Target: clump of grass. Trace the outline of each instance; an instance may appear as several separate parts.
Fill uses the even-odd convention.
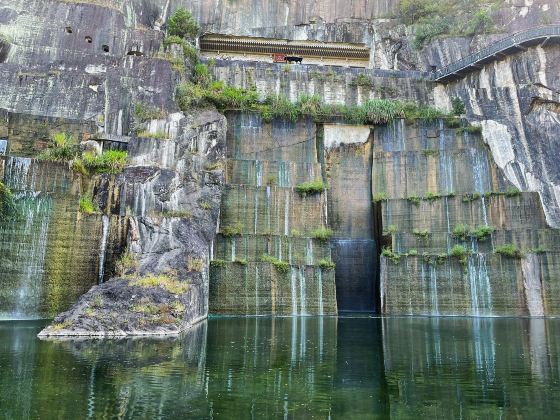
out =
[[[302,236],[301,232],[297,229],[292,229],[290,233],[291,236],[296,237],[300,237]]]
[[[69,328],[72,324],[72,321],[69,320],[65,320],[65,321],[58,323],[53,324],[50,328],[54,331],[58,331]]]
[[[424,255],[423,253],[423,261],[432,266],[437,266],[441,265],[447,260],[448,256],[448,255],[444,253],[436,254],[429,254],[425,253]]]
[[[319,228],[312,231],[311,230],[310,236],[311,238],[319,240],[323,242],[327,242],[332,237],[333,233],[332,229],[326,228]]]
[[[199,203],[199,207],[204,210],[210,210],[212,207],[211,203],[207,201],[203,201]]]
[[[79,204],[80,213],[81,212],[87,214],[91,214],[95,213],[96,210],[92,195],[87,193],[80,197]]]
[[[272,264],[279,272],[285,273],[289,272],[290,268],[290,267],[289,263],[280,260],[272,256],[265,254],[261,257],[261,261],[264,262]]]
[[[407,254],[409,255],[407,256],[417,256],[418,254],[418,253],[417,249],[410,249]]]
[[[429,157],[430,156],[435,157],[439,156],[439,152],[440,153],[438,149],[424,149],[422,152],[423,156]]]
[[[458,259],[461,264],[465,265],[467,262],[468,257],[469,253],[465,247],[461,245],[455,245],[451,250],[450,255],[455,258]]]
[[[511,258],[521,258],[522,254],[520,250],[518,249],[516,245],[512,244],[505,244],[503,245],[495,248],[495,252],[500,255]]]
[[[382,250],[381,255],[385,257],[390,260],[393,264],[398,264],[400,260],[401,256],[400,255],[393,252],[390,248],[386,247],[385,246]]]
[[[350,83],[350,85],[354,86],[358,86],[369,87],[373,86],[373,82],[371,78],[371,77],[364,73],[359,73]]]
[[[425,200],[431,202],[439,199],[443,197],[442,196],[440,193],[429,192],[422,198]]]
[[[452,114],[456,116],[461,116],[459,115],[465,114],[465,106],[463,101],[458,97],[454,97],[451,99],[452,107]]]
[[[550,250],[544,247],[540,246],[539,247],[531,249],[527,252],[537,255],[544,254],[548,252],[550,252]]]
[[[171,35],[165,38],[163,43],[165,47],[167,47],[174,44],[179,45],[182,47],[185,58],[194,63],[198,62],[198,52],[196,48],[184,39],[178,36]]]
[[[138,261],[136,257],[133,253],[127,251],[123,253],[116,263],[115,270],[117,275],[122,276],[130,275],[130,274],[138,269]]]
[[[408,202],[409,202],[417,207],[420,205],[421,198],[418,196],[415,195],[407,197]]]
[[[134,114],[139,122],[145,122],[151,120],[164,119],[166,115],[164,111],[148,104],[139,102],[134,105]]]
[[[247,261],[246,259],[238,258],[237,257],[234,261],[234,263],[244,266],[246,266],[248,262]]]
[[[219,259],[215,259],[215,260],[210,261],[210,267],[216,268],[220,267],[224,267],[227,266],[228,261]]]
[[[459,128],[461,125],[461,120],[458,118],[452,117],[450,118],[445,118],[444,120],[446,127],[451,128]]]
[[[480,226],[476,228],[469,231],[469,236],[479,241],[483,241],[490,237],[495,230],[495,228],[491,226],[480,225]]]
[[[306,182],[299,184],[295,187],[296,191],[303,197],[310,195],[319,194],[323,192],[327,188],[325,184],[320,180],[310,182]]]
[[[482,127],[477,125],[477,126],[469,124],[467,126],[459,128],[456,132],[460,134],[466,133],[474,135],[483,133],[482,132]]]
[[[509,198],[517,197],[521,195],[521,191],[518,189],[514,187],[508,187],[504,193],[505,196]]]
[[[160,312],[159,308],[156,304],[150,303],[140,303],[132,306],[131,309],[132,312],[141,313],[147,315],[154,315],[159,313]]]
[[[480,199],[480,195],[478,192],[475,192],[471,193],[467,193],[463,194],[462,201],[462,202],[467,203],[475,201]]]
[[[333,270],[336,268],[336,264],[333,262],[329,260],[325,259],[321,259],[318,263],[319,267],[323,269],[328,271]]]
[[[190,272],[202,272],[204,269],[204,260],[200,258],[196,258],[189,255],[188,257],[187,255],[187,270]]]
[[[207,171],[212,171],[223,168],[222,167],[222,163],[218,161],[212,163],[208,162],[204,164],[204,169]]]
[[[413,235],[424,240],[428,239],[430,235],[430,233],[428,230],[414,229],[413,231]]]
[[[189,284],[184,281],[180,281],[169,276],[161,274],[162,275],[151,275],[134,280],[129,283],[132,286],[144,287],[148,288],[153,287],[160,287],[173,294],[181,294],[186,292],[189,288]]]
[[[126,151],[114,150],[108,150],[98,156],[91,153],[84,153],[82,160],[84,166],[90,173],[105,174],[116,174],[122,172],[125,167],[127,162],[128,154]]]
[[[222,236],[227,237],[232,237],[241,235],[243,227],[242,226],[240,222],[238,222],[230,226],[223,227],[221,231]]]
[[[92,299],[91,303],[91,307],[99,309],[102,308],[103,304],[103,299],[101,295],[97,295]]]
[[[40,160],[61,162],[65,161],[70,161],[78,157],[80,152],[79,145],[75,138],[70,134],[62,132],[54,134],[50,140],[47,149],[41,152],[36,158]]]
[[[377,203],[388,200],[388,196],[386,192],[378,192],[374,194],[373,195],[372,199],[373,203]]]
[[[144,130],[142,131],[141,131],[136,134],[138,138],[148,138],[162,140],[167,140],[169,139],[169,135],[165,132],[161,131],[158,131],[153,133],[149,131],[145,130]]]
[[[186,311],[186,307],[182,302],[178,301],[173,301],[170,305],[170,307],[171,311],[177,314],[181,314]]]

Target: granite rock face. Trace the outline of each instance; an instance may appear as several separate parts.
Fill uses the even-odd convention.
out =
[[[128,220],[127,251],[119,263],[120,276],[93,288],[66,312],[56,317],[53,324],[42,332],[42,336],[175,334],[189,327],[208,315],[209,260],[211,244],[214,240],[221,199],[223,176],[220,169],[208,169],[210,164],[224,159],[226,123],[223,116],[209,109],[178,120],[177,136],[170,140],[134,138],[131,143],[129,167],[111,185],[106,178],[100,180],[97,190],[107,211]]]

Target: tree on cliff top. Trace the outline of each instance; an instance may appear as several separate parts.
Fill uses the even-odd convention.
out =
[[[171,15],[168,21],[168,35],[173,36],[178,36],[182,38],[190,39],[195,38],[197,34],[199,29],[199,25],[193,18],[191,12],[190,12],[183,8],[179,8]]]

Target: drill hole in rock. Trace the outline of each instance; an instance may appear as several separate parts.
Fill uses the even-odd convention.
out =
[[[104,45],[103,44],[102,49],[104,53],[109,53],[110,50],[108,45]]]
[[[86,36],[85,39],[86,42],[90,44],[92,43],[92,38],[90,36]]]
[[[73,32],[73,30],[71,26],[66,26],[65,28],[65,32],[68,34],[72,34]]]

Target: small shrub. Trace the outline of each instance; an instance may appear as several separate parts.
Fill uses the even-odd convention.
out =
[[[386,247],[385,246],[382,250],[381,255],[385,257],[390,260],[393,264],[398,264],[401,256],[393,252],[392,251],[390,248]]]
[[[199,63],[195,65],[194,70],[194,82],[204,86],[208,85],[211,81],[212,77],[211,76],[208,68],[205,64],[201,63]]]
[[[290,265],[286,262],[280,260],[272,256],[265,254],[261,257],[261,261],[264,262],[272,264],[279,272],[285,273],[289,272],[290,268]]]
[[[159,313],[160,312],[159,308],[156,304],[150,303],[142,303],[140,304],[136,304],[131,307],[131,311],[133,312],[140,313],[147,315],[154,315]]]
[[[473,238],[474,238],[479,241],[484,241],[490,237],[494,231],[494,227],[490,226],[481,225],[475,229],[470,230],[468,235]]]
[[[463,101],[458,97],[454,97],[451,99],[452,105],[452,114],[456,116],[457,116],[465,114],[465,106]]]
[[[417,249],[411,249],[408,251],[408,255],[411,256],[417,256],[418,254],[418,253]]]
[[[461,120],[458,118],[454,118],[454,117],[452,118],[447,118],[444,120],[445,122],[446,127],[451,128],[459,128],[461,125]]]
[[[452,235],[454,237],[461,240],[466,240],[468,236],[469,232],[469,231],[468,227],[464,224],[458,224],[453,228]]]
[[[103,307],[103,299],[101,295],[97,295],[92,299],[91,306],[92,308],[96,308],[99,309]]]
[[[319,228],[314,230],[310,233],[310,237],[321,241],[324,242],[328,241],[332,236],[333,234],[332,230],[327,228]]]
[[[183,8],[179,8],[172,13],[167,23],[168,30],[168,34],[172,36],[177,36],[181,38],[190,39],[195,38],[199,30],[199,26],[192,16],[191,12],[190,12]]]
[[[429,157],[430,156],[435,157],[439,156],[439,152],[440,153],[438,149],[426,149],[422,151],[423,156]]]
[[[144,130],[139,132],[135,135],[139,138],[149,138],[161,140],[168,140],[169,136],[166,132],[162,131],[158,131],[154,133],[151,132],[147,130]]]
[[[474,135],[483,133],[482,132],[482,127],[477,125],[477,126],[469,124],[465,127],[462,127],[457,130],[457,132],[461,134],[466,132],[466,133]]]
[[[40,160],[63,162],[61,161],[70,161],[79,156],[79,145],[73,136],[69,134],[60,132],[62,133],[57,133],[52,137],[46,150],[42,151],[36,158]]]
[[[296,191],[303,197],[310,195],[319,194],[323,192],[326,188],[326,185],[320,180],[310,182],[306,182],[299,184],[295,187]]]
[[[272,175],[265,178],[265,184],[269,186],[273,186],[277,185],[278,181],[276,176]]]
[[[248,263],[246,259],[236,258],[234,262],[234,263],[244,266],[248,265],[246,264]]]
[[[448,256],[448,255],[443,253],[439,254],[425,254],[427,253],[423,254],[423,261],[432,266],[437,266],[441,265],[447,260]]]
[[[431,233],[427,230],[414,229],[413,231],[413,235],[417,237],[425,240],[429,238],[430,234]]]
[[[325,259],[321,259],[318,264],[320,268],[321,268],[328,271],[333,270],[336,268],[336,264],[333,262],[329,260]]]
[[[126,151],[114,150],[108,150],[99,156],[89,153],[85,153],[83,156],[83,165],[89,172],[94,173],[101,174],[105,173],[110,174],[116,174],[122,172],[126,165],[128,154]]]
[[[467,261],[469,253],[465,247],[461,245],[455,245],[452,249],[450,253],[451,256],[459,260],[460,263],[464,265],[468,262]]]
[[[351,82],[350,84],[353,86],[358,86],[369,87],[373,86],[373,82],[371,78],[371,77],[364,73],[361,73],[355,77]]]
[[[186,308],[186,307],[182,302],[178,301],[175,301],[171,303],[170,307],[171,311],[177,314],[181,314],[185,312]]]
[[[522,255],[520,251],[515,244],[506,244],[501,246],[496,247],[495,252],[500,255],[511,258],[521,258]]]
[[[294,237],[298,237],[302,236],[301,232],[300,231],[296,229],[292,229],[290,233],[290,235]]]
[[[421,198],[419,196],[413,195],[414,196],[409,196],[407,199],[409,202],[417,207],[420,205]]]
[[[163,211],[161,212],[161,216],[167,218],[178,218],[189,219],[193,217],[193,215],[192,211],[186,210],[169,210],[167,211]]]
[[[388,200],[388,196],[386,192],[377,192],[379,193],[375,193],[372,198],[373,203],[377,203]]]
[[[475,201],[480,199],[480,194],[477,192],[473,192],[475,193],[467,193],[463,194],[462,201],[462,202],[467,203]]]
[[[210,202],[206,201],[203,201],[199,203],[199,207],[204,210],[211,210],[212,208],[212,206]]]
[[[66,320],[60,323],[56,323],[51,326],[51,329],[54,331],[58,331],[69,328],[72,324],[73,323],[69,320]]]
[[[117,275],[121,276],[125,276],[130,274],[138,269],[138,261],[136,257],[133,253],[127,251],[123,253],[116,263],[115,269]]]
[[[211,163],[209,162],[205,163],[204,168],[207,171],[212,171],[223,168],[222,167],[222,163],[218,161],[216,162]]]
[[[529,250],[528,253],[531,253],[537,255],[544,254],[548,252],[550,252],[550,250],[544,247],[540,246],[541,247],[534,248]]]
[[[150,105],[142,103],[136,103],[134,107],[134,113],[136,118],[141,122],[145,122],[151,120],[164,119],[166,115],[164,111]]]
[[[82,195],[79,201],[79,207],[81,212],[87,214],[91,214],[95,213],[95,205],[91,194],[86,194]]]
[[[392,235],[398,232],[398,226],[393,224],[388,226],[386,231],[385,234]]]
[[[15,211],[15,203],[13,194],[10,188],[9,188],[0,180],[0,221],[6,220],[12,216]]]

